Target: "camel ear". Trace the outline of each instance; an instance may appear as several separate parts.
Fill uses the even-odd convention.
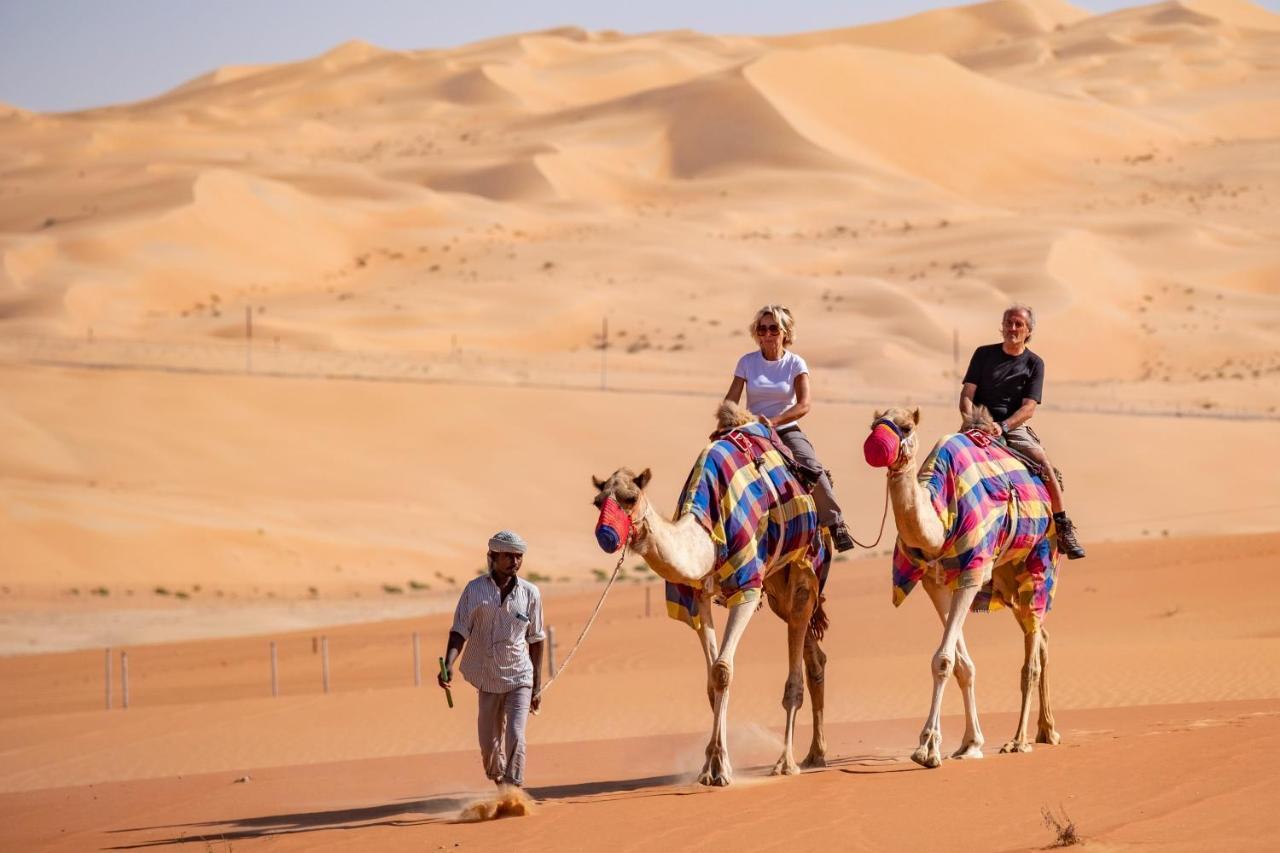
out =
[[[873,417],[873,422],[878,421],[884,418],[888,410],[875,410]]]
[[[600,479],[594,475],[592,475],[592,482],[594,486],[597,490],[603,489],[607,481]]]
[[[651,478],[651,473],[650,469],[646,468],[636,477],[634,481],[638,489],[644,490]]]
[[[913,410],[912,415],[912,419],[914,424],[919,425],[921,415],[920,410],[918,407]]]

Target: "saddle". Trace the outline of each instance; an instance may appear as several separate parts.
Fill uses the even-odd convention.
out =
[[[783,459],[787,469],[808,493],[812,493],[822,475],[829,472],[820,467],[810,467],[799,462],[782,440],[776,428],[767,423],[768,429],[767,439],[751,433],[744,432],[735,427],[715,432],[711,435],[711,440],[728,440],[751,458],[753,462],[758,462],[761,455],[771,449],[779,452]]]
[[[1031,474],[1042,482],[1046,482],[1044,467],[1024,453],[1009,445],[1002,436],[997,438],[979,430],[966,430],[967,435],[979,446],[985,447],[991,444],[998,444],[1003,450],[1023,464]],[[1053,473],[1061,490],[1065,492],[1065,487],[1062,472],[1054,466]]]

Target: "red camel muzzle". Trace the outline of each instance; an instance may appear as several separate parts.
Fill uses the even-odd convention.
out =
[[[600,547],[607,553],[616,553],[628,540],[632,526],[631,518],[620,506],[613,497],[607,497],[603,503],[595,529],[595,536]]]

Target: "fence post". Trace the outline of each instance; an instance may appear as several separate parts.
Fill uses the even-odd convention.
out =
[[[322,660],[322,673],[323,693],[328,694],[330,690],[329,665],[328,645],[327,636],[322,636],[320,640]]]
[[[272,696],[274,698],[278,697],[278,673],[277,650],[277,643],[273,639],[270,643],[271,686]]]
[[[129,675],[128,656],[126,651],[121,651],[121,673],[122,709],[128,709],[130,703],[129,684]]]
[[[650,585],[646,584],[644,590],[645,594],[644,607],[644,615],[646,618],[650,617],[650,605],[651,589]]]
[[[112,670],[111,649],[109,647],[105,649],[104,661],[105,675],[105,705],[107,710],[110,710],[112,706]]]
[[[548,626],[547,631],[547,652],[546,656],[547,660],[548,675],[548,679],[552,678],[556,675],[555,654],[555,630],[553,626]]]
[[[419,649],[419,634],[415,631],[412,635],[413,673],[414,687],[421,687],[420,647]]]
[[[607,365],[608,333],[607,315],[602,320],[601,347],[601,390],[607,390]]]

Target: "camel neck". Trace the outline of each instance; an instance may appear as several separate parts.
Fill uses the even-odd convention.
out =
[[[658,514],[645,495],[645,505],[632,542],[633,549],[657,575],[670,582],[699,587],[703,578],[710,573],[714,565],[714,549],[710,537],[692,515],[686,515],[674,522],[668,521]]]
[[[891,471],[888,475],[888,487],[899,538],[903,544],[923,551],[927,557],[936,557],[942,550],[945,534],[940,520],[933,508],[931,497],[926,489],[917,482],[917,462],[913,459],[900,469]]]

